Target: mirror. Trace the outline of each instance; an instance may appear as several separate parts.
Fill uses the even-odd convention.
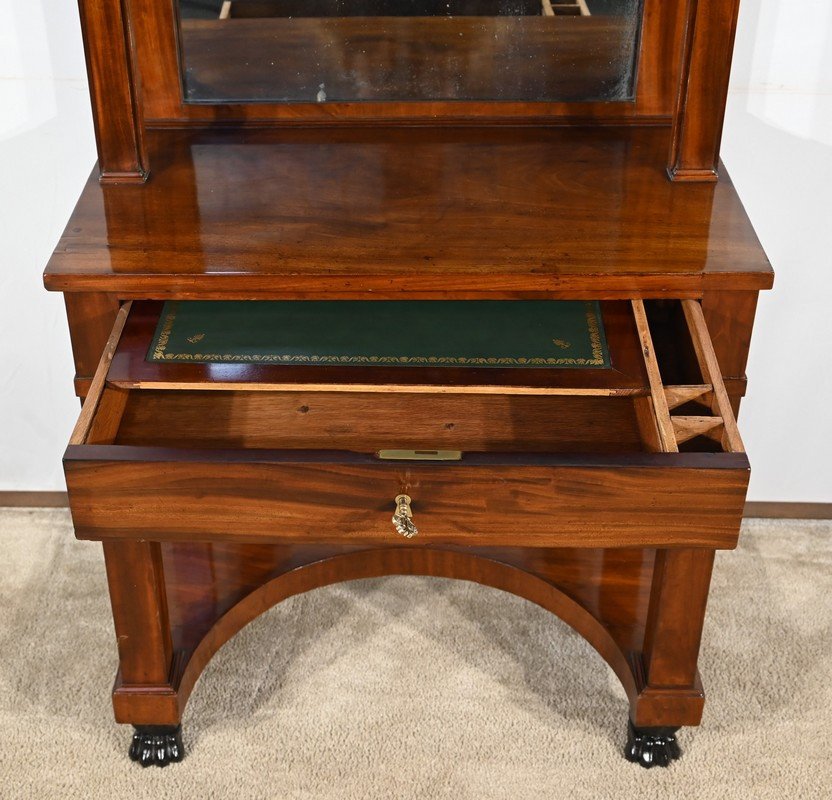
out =
[[[175,0],[178,6],[185,101],[209,103],[476,100],[484,101],[630,101],[634,98],[635,66],[641,19],[641,0]]]

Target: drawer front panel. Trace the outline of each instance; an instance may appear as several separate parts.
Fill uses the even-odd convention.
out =
[[[65,464],[71,507],[78,537],[92,539],[138,537],[160,540],[224,540],[273,542],[364,543],[369,545],[436,544],[491,546],[584,546],[599,547],[670,546],[735,547],[748,479],[747,462],[743,454],[653,454],[597,459],[542,457],[535,463],[507,463],[511,456],[472,459],[456,464],[378,463],[369,458],[347,458],[343,464],[312,455],[270,458],[248,452],[177,453],[171,459],[152,454],[152,448],[98,447],[70,447]],[[400,492],[410,495],[418,536],[405,540],[393,528],[394,499]]]

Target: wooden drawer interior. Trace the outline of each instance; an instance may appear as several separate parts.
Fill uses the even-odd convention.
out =
[[[511,368],[470,366],[317,366],[303,364],[279,365],[255,361],[245,363],[150,360],[146,358],[163,311],[163,303],[143,301],[133,303],[107,373],[107,385],[125,388],[160,389],[243,389],[274,391],[359,391],[473,394],[570,394],[608,396],[643,394],[649,386],[632,309],[627,302],[605,302],[600,304],[600,313],[610,357],[610,368],[581,367],[577,368]]]
[[[175,447],[269,449],[326,449],[373,452],[385,449],[550,452],[638,452],[643,449],[633,397],[554,396],[344,392],[269,392],[245,390],[215,391],[129,390],[121,420],[113,438],[115,444]]]
[[[698,303],[690,301],[643,303],[604,303],[603,312],[612,363],[609,369],[462,369],[303,367],[150,363],[144,358],[161,309],[160,303],[137,303],[121,310],[121,324],[102,362],[96,396],[90,396],[72,444],[256,450],[343,450],[367,454],[389,449],[537,453],[742,452],[741,442]]]
[[[284,368],[214,373],[203,364],[187,370],[144,367],[147,343],[129,323],[130,307],[124,306],[64,459],[75,531],[82,538],[133,537],[231,539],[258,542],[305,541],[310,535],[341,543],[390,542],[390,500],[403,493],[413,496],[426,532],[419,542],[492,546],[735,546],[747,486],[748,465],[698,302],[688,301],[650,309],[651,323],[642,302],[609,311],[630,310],[610,342],[611,370],[553,370],[549,378],[491,371],[492,384],[471,379],[441,384],[438,376],[399,371],[390,384],[362,369],[351,383],[339,371],[317,368],[313,383]],[[660,337],[680,337],[676,347],[665,341],[667,372],[677,384],[664,383],[651,329]],[[455,451],[447,461],[412,451]],[[389,450],[408,452],[391,460]]]

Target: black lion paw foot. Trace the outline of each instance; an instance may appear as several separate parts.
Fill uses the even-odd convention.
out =
[[[678,728],[662,727],[635,728],[631,720],[628,725],[628,738],[625,750],[625,756],[628,761],[638,763],[645,768],[656,766],[667,767],[671,762],[682,755],[675,735]]]
[[[164,767],[173,762],[180,762],[184,756],[184,750],[181,733],[181,725],[177,726],[136,726],[129,750],[129,755],[132,760],[140,763],[142,767],[155,766]]]

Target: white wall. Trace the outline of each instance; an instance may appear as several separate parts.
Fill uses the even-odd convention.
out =
[[[792,0],[743,0],[722,154],[777,273],[775,291],[763,295],[749,365],[750,391],[744,405],[741,425],[754,467],[750,499],[832,502],[832,479],[826,466],[826,450],[832,443],[832,422],[824,401],[832,395],[832,316],[828,305],[832,292],[832,7],[827,0],[802,0],[798,13]],[[41,273],[95,159],[76,4],[65,0],[0,0],[0,179],[0,430],[0,490],[53,490],[63,488],[59,459],[79,408],[71,390],[71,356],[60,297],[42,290]]]
[[[832,502],[832,473],[825,460],[832,442],[832,419],[827,404],[832,394],[832,319],[828,302],[832,295],[832,4],[827,0],[801,0],[798,7],[789,0],[743,0],[721,153],[776,273],[774,291],[762,293],[748,367],[749,393],[742,408],[741,427],[752,464],[751,500]]]
[[[44,292],[41,274],[96,158],[76,3],[65,0],[0,0],[0,229],[0,490],[63,489],[60,458],[79,407],[72,390],[72,361],[61,295]]]

